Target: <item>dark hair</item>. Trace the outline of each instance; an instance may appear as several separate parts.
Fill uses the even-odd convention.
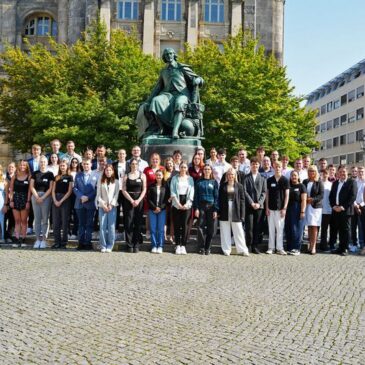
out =
[[[263,146],[259,146],[256,150],[256,154],[258,152],[264,151],[262,152],[265,152],[265,148]]]
[[[161,185],[164,186],[165,184],[164,174],[162,170],[158,169],[155,173],[156,176],[157,173],[161,173],[162,174],[162,178]],[[155,183],[156,185],[156,180]]]
[[[77,161],[77,165],[76,172],[79,172],[81,170],[80,163],[78,159],[74,157],[74,159],[73,157],[70,161],[70,170],[72,171],[71,169],[73,161]]]
[[[226,154],[226,149],[224,148],[219,148],[217,152],[219,155]]]
[[[250,162],[251,164],[254,163],[260,163],[259,159],[255,156],[253,157],[252,157]]]
[[[213,175],[213,170],[211,165],[207,164],[205,164],[203,168],[209,167],[210,169],[211,170],[209,179],[213,179],[214,178]],[[204,178],[204,175],[203,176]]]
[[[182,157],[182,152],[179,150],[174,150],[173,155],[174,156],[176,154],[180,154]]]
[[[105,166],[105,170],[104,168],[101,179],[101,183],[114,183],[115,181],[115,174],[114,169],[112,164],[108,164]],[[107,177],[105,173],[105,171],[107,168],[111,168],[112,170],[112,174],[110,178]]]
[[[337,171],[341,169],[346,169],[347,172],[347,168],[346,165],[344,165],[340,164],[337,169]]]
[[[59,156],[55,153],[51,153],[48,160],[48,164],[50,165],[51,163],[51,159],[52,155],[56,155],[57,157],[57,164],[59,165],[60,164],[60,160]]]

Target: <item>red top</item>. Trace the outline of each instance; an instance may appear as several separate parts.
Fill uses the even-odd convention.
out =
[[[193,178],[194,182],[195,182],[200,179],[203,175],[203,169],[196,170],[195,167],[191,166],[190,166],[188,170],[189,175]]]
[[[156,179],[154,170],[150,167],[146,167],[143,172],[146,176],[147,186],[147,188],[155,182],[156,182]],[[163,166],[159,166],[159,169],[162,171],[164,171],[164,167]]]

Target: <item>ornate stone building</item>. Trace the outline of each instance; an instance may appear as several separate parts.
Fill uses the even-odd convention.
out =
[[[258,37],[269,53],[273,52],[277,59],[282,63],[283,56],[284,8],[285,0],[104,0],[0,0],[0,53],[6,43],[26,49],[24,38],[28,39],[30,43],[41,42],[46,42],[48,35],[53,36],[57,41],[71,44],[76,41],[89,23],[96,19],[99,14],[109,30],[119,28],[129,31],[134,27],[142,41],[144,52],[159,56],[165,47],[171,47],[178,51],[187,42],[194,46],[202,39],[210,38],[219,44],[230,34],[234,34],[241,29],[250,30]]]

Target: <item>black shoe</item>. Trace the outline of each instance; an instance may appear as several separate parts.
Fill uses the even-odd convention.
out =
[[[134,251],[132,247],[128,247],[128,250],[126,250],[130,253],[133,253]]]
[[[202,247],[202,249],[200,249],[199,254],[204,255],[205,255],[205,251]]]
[[[348,256],[348,250],[346,249],[339,254],[342,256]]]
[[[51,245],[51,249],[60,249],[61,247],[62,246],[58,243],[55,243],[52,247]]]
[[[133,249],[133,253],[139,253],[139,248],[138,247],[134,247]]]
[[[60,249],[66,249],[67,243],[63,243],[61,244],[60,245]]]
[[[257,247],[253,247],[255,248],[252,248],[252,253],[257,254],[261,254],[261,252]]]
[[[333,250],[331,252],[332,254],[336,254],[344,256],[347,256],[348,255],[348,251],[347,249],[343,250],[338,248],[339,249]]]
[[[207,250],[205,250],[205,255],[210,255],[211,254],[211,250],[209,249]]]

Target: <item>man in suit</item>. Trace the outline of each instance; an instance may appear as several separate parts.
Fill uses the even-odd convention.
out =
[[[340,165],[338,169],[339,179],[335,181],[332,185],[329,197],[330,204],[332,208],[331,227],[331,235],[335,241],[337,237],[337,233],[339,233],[339,248],[331,252],[345,256],[346,256],[348,252],[351,216],[354,214],[354,204],[357,193],[357,187],[356,183],[353,179],[349,178],[346,166]]]
[[[251,171],[245,178],[244,182],[246,207],[246,217],[245,221],[246,227],[246,245],[251,248],[252,253],[260,254],[257,244],[259,243],[260,237],[260,224],[262,221],[262,217],[266,192],[266,179],[260,175],[259,170],[260,165],[259,161],[255,156],[251,160]]]
[[[75,209],[77,213],[79,224],[78,240],[79,242],[78,249],[91,249],[92,245],[91,243],[93,227],[93,220],[96,208],[95,204],[97,177],[91,173],[91,160],[84,159],[82,163],[83,168],[83,172],[79,172],[75,177],[74,186],[73,190],[76,196],[75,203]]]
[[[106,159],[107,164],[112,164],[112,160],[108,159],[106,156],[106,147],[103,145],[98,145],[95,153],[96,157],[92,160],[92,164],[91,169],[94,170],[100,170],[99,165],[99,161],[105,159]]]

